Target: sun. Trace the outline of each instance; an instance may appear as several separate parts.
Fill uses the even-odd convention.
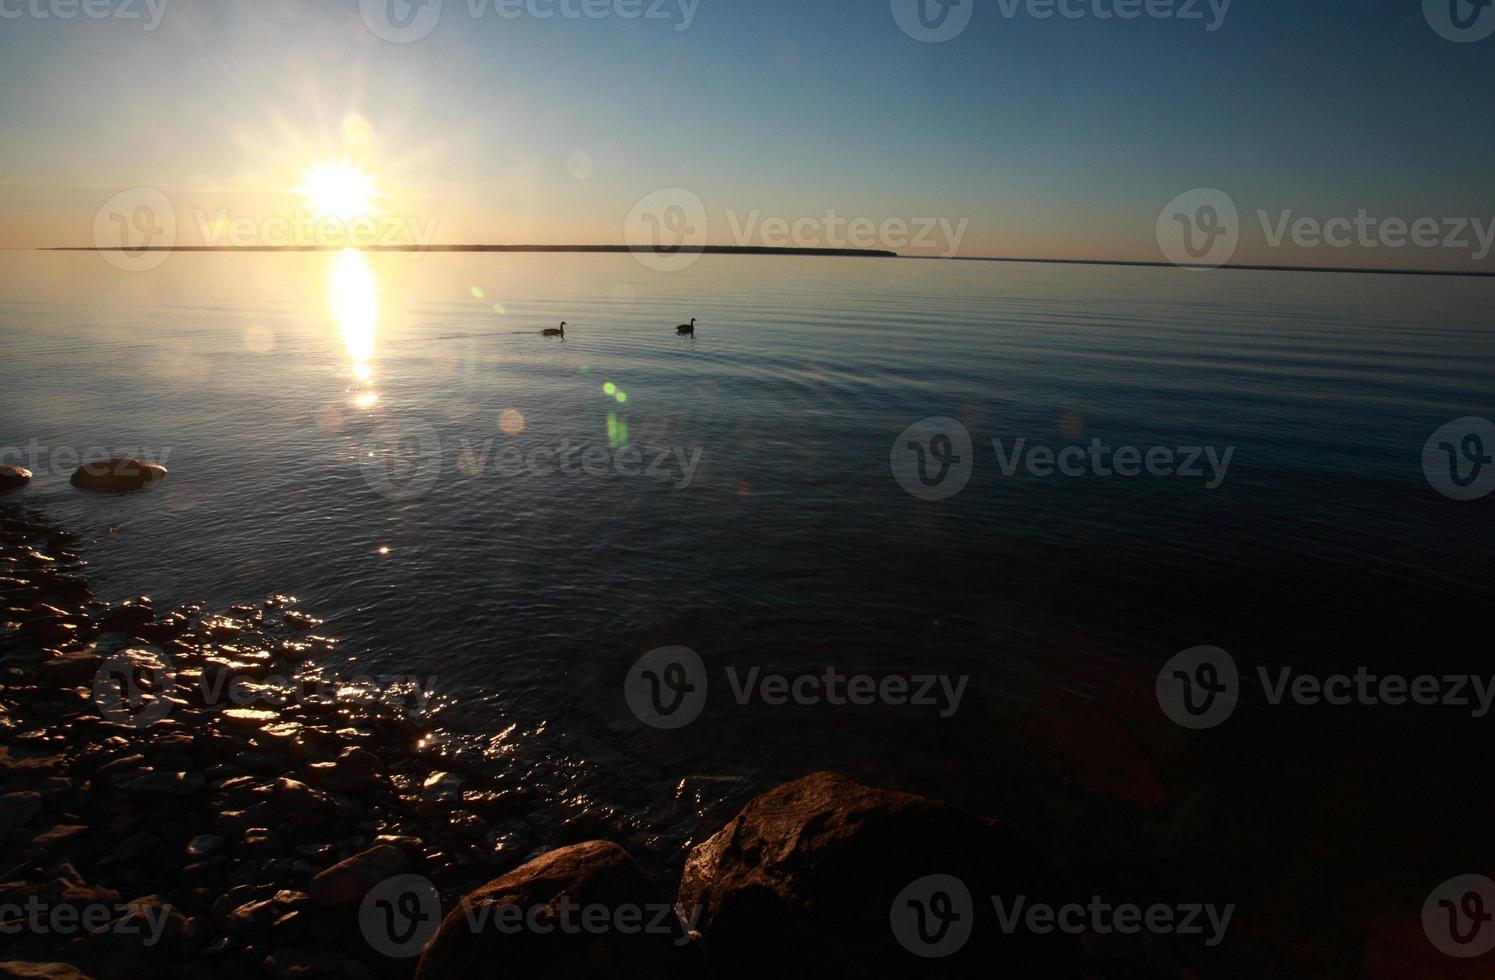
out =
[[[348,220],[370,215],[376,211],[375,200],[380,196],[373,177],[356,164],[343,160],[317,163],[302,171],[300,186],[294,189],[319,216]]]

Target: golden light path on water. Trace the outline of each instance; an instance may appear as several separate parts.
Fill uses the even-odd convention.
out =
[[[351,374],[362,385],[368,386],[374,377],[372,365],[379,315],[379,301],[377,283],[365,257],[355,249],[345,249],[334,258],[329,275],[329,304],[351,362]],[[366,387],[353,398],[353,404],[362,408],[371,407],[377,400],[377,395],[370,387]]]

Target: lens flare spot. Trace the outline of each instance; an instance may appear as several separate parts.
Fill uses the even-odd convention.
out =
[[[603,385],[603,389],[604,393],[611,397],[616,395],[617,391],[617,388],[615,384],[609,381]]]
[[[480,300],[485,298],[485,292],[479,286],[472,286],[470,292],[473,297]]]
[[[524,414],[516,409],[511,408],[506,410],[501,414],[499,426],[504,434],[512,436],[521,434],[525,430],[526,422]]]

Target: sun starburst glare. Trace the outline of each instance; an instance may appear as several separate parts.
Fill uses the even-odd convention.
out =
[[[376,200],[381,196],[374,178],[358,165],[345,160],[317,162],[302,171],[300,184],[295,190],[320,217],[329,217],[347,221],[377,213]]]

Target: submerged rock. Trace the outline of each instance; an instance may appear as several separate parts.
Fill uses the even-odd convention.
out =
[[[992,897],[1039,899],[1053,887],[1023,844],[993,821],[923,797],[868,787],[823,771],[773,789],[753,799],[726,827],[691,851],[684,868],[677,905],[689,918],[697,915],[716,975],[734,977],[780,973],[784,963],[795,963],[795,975],[877,976],[892,975],[963,976],[974,970],[990,975],[1068,976],[1072,947],[1065,937],[1004,934],[993,912]],[[954,939],[936,955],[930,935]]]
[[[592,841],[548,852],[466,896],[445,919],[419,962],[417,980],[464,976],[579,978],[674,978],[703,975],[698,951],[673,909],[669,898],[658,890],[634,859],[616,843]]]
[[[23,487],[33,479],[33,472],[23,467],[8,464],[0,465],[0,493],[8,492]]]
[[[162,466],[133,458],[119,458],[83,464],[72,476],[71,483],[75,488],[92,491],[119,492],[138,490],[157,482],[167,475],[167,470]]]
[[[375,885],[384,880],[404,872],[411,865],[408,856],[398,847],[386,844],[380,844],[352,856],[318,874],[310,883],[309,893],[313,902],[323,908],[357,905]]]

